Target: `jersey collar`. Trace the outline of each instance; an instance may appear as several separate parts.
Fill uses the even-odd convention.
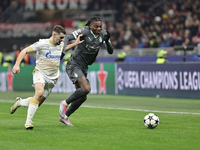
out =
[[[99,35],[95,35],[91,29],[90,30],[91,33],[94,37],[95,38],[99,37]]]
[[[53,45],[54,45],[52,41],[51,42],[51,38],[49,38],[49,42]]]

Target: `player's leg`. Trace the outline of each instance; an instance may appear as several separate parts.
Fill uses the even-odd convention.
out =
[[[65,114],[65,118],[67,118],[73,113],[86,101],[87,97],[88,96],[84,96],[75,101],[71,103],[71,104],[68,109],[67,109]]]
[[[18,98],[17,96],[16,101],[12,107],[10,109],[10,114],[13,114],[20,106],[27,107],[28,107],[29,103],[29,100],[33,98],[34,97],[30,97],[23,99],[19,97]],[[40,103],[41,106],[42,102],[42,100]]]
[[[67,65],[67,69],[66,70],[68,75],[71,80],[75,85],[76,86],[76,90],[71,96],[66,99],[66,103],[69,105],[72,102],[82,97],[87,95],[90,92],[91,88],[88,80],[87,79],[87,68],[80,68],[80,66],[74,65],[75,66],[71,65]]]
[[[68,105],[72,102],[82,97],[87,95],[90,91],[91,89],[90,85],[86,77],[85,76],[81,76],[83,77],[80,77],[77,81],[80,87],[81,88],[77,88],[75,92],[69,97],[66,99],[66,102]]]
[[[67,73],[71,81],[75,84],[76,88],[76,91],[70,96],[65,100],[61,101],[60,105],[59,112],[61,118],[64,118],[67,107],[70,103],[77,100],[82,97],[86,96],[90,91],[90,85],[86,77],[87,73],[87,69],[83,70],[80,69],[79,66],[73,65],[67,65],[66,70]]]
[[[40,74],[39,76],[34,76],[35,78],[33,79],[37,79],[37,77],[40,77],[39,83],[38,80],[34,80],[35,86],[34,84],[35,90],[35,94],[29,101],[29,105],[27,115],[27,119],[25,124],[25,128],[27,129],[31,129],[33,128],[32,121],[33,118],[38,108],[45,100],[51,92],[52,89],[55,85],[57,81],[57,79],[48,79],[44,77],[44,76]]]
[[[28,107],[29,101],[32,97],[27,97],[29,98],[21,99],[20,97],[19,106],[21,106]]]
[[[67,110],[67,107],[68,105],[65,100],[61,102],[60,108],[60,112],[61,110],[63,115],[59,115],[62,117],[60,117],[60,121],[68,126],[73,126],[71,122],[69,120],[69,116],[78,109],[87,98],[87,95],[84,95],[80,97],[72,101],[71,104]],[[82,84],[80,86],[79,82],[76,82],[75,85],[77,90],[72,94],[72,95],[78,90],[81,89],[81,86],[82,85],[83,88],[84,86],[82,80],[83,79],[83,81],[87,81],[88,85],[89,83],[87,79],[85,80],[86,79],[80,78],[78,79],[80,82]],[[88,86],[87,83],[86,86]],[[66,112],[63,111],[66,110]],[[63,108],[65,109],[62,109]]]
[[[73,65],[69,63],[66,67],[66,71],[70,79],[74,84],[75,82],[76,90],[71,96],[70,96],[65,100],[60,103],[60,107],[59,111],[61,118],[60,116],[60,121],[64,123],[68,126],[73,126],[70,121],[69,122],[68,116],[65,115],[67,108],[68,105],[73,103],[72,107],[69,108],[68,113],[71,115],[74,111],[78,109],[82,103],[86,100],[86,95],[90,92],[91,88],[89,83],[86,77],[87,75],[87,69],[85,68],[86,69],[81,68],[77,65]]]
[[[27,116],[25,124],[25,128],[27,129],[31,129],[33,128],[32,121],[33,118],[38,108],[43,102],[46,98],[43,96],[44,92],[44,87],[46,83],[45,78],[38,70],[33,72],[33,82],[35,90],[35,92],[34,96],[30,99],[29,98],[29,103],[28,107]]]
[[[82,105],[82,103],[86,101],[87,97],[87,95],[86,95],[84,96],[83,96],[76,100],[72,102],[68,109],[67,110],[65,114],[65,118],[67,118],[75,111]],[[81,87],[80,85],[79,82],[76,82],[75,85],[76,89],[82,88]]]
[[[19,97],[16,98],[16,102],[15,103],[10,109],[10,113],[13,114],[17,109],[18,108],[21,106],[28,107],[29,105],[29,101],[33,99],[37,99],[39,100],[38,96],[36,94],[35,97],[30,97],[23,99]],[[45,85],[45,80],[42,78],[44,78],[42,74],[38,71],[34,71],[33,74],[33,82],[35,87],[36,83],[44,84],[42,85],[40,86],[43,88],[42,92],[44,92],[44,90],[43,85]],[[41,100],[40,98],[40,103],[39,103],[40,105],[43,101],[43,97]],[[40,92],[36,92],[35,94],[39,93]]]
[[[45,101],[45,97],[43,95],[44,91],[44,87],[43,83],[39,82],[37,82],[37,84],[36,82],[34,86],[35,90],[35,94],[29,101],[29,103],[28,108],[26,121],[25,126],[26,129],[33,129],[32,120],[40,104],[43,103],[44,99]]]
[[[84,96],[82,97],[77,100],[73,102],[72,102],[68,109],[67,108],[66,113],[64,117],[65,118],[60,117],[60,121],[68,126],[73,126],[71,122],[69,120],[69,116],[74,112],[81,106],[83,102],[85,102],[87,96]]]
[[[63,118],[65,117],[66,110],[69,104],[72,103],[72,102],[77,100],[82,97],[85,97],[90,91],[90,86],[88,81],[85,76],[83,76],[79,78],[75,84],[76,88],[76,91],[69,97],[65,100],[61,101],[59,111],[60,117]],[[80,105],[84,102],[81,103],[81,101],[80,100]],[[84,98],[82,100],[83,101]]]
[[[10,109],[10,114],[13,114],[17,109],[18,108],[21,106],[28,107],[29,99],[32,97],[30,97],[23,99],[19,97],[18,98],[17,96],[16,101],[14,104]]]

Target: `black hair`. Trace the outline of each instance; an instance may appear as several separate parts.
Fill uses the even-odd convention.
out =
[[[61,26],[60,25],[56,25],[55,27],[54,25],[53,31],[54,31],[60,34],[61,33],[66,34],[66,33],[65,29]]]
[[[85,26],[89,26],[92,22],[101,21],[101,19],[99,17],[95,16],[91,18],[90,18],[86,24],[85,25]]]

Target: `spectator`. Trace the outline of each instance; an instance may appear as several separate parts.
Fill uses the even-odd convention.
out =
[[[167,51],[163,50],[160,50],[157,54],[157,58],[156,63],[159,64],[168,63],[167,56]]]
[[[123,51],[123,52],[118,53],[117,58],[115,61],[118,62],[123,62],[125,60],[126,56],[126,52]]]
[[[23,10],[23,9],[20,5],[19,1],[17,0],[11,0],[10,3],[9,7],[7,7],[7,10],[6,8],[3,14],[3,21],[1,18],[1,21],[8,22],[13,22],[13,23],[22,21],[23,17],[22,18]]]
[[[200,63],[200,51],[198,54],[198,60]]]
[[[3,61],[3,54],[4,53],[0,52],[0,67],[2,65]]]
[[[196,45],[200,38],[200,4],[199,0],[168,0],[164,1],[152,0],[144,1],[128,0],[120,1],[112,0],[108,1],[104,0],[101,1],[89,0],[86,11],[91,11],[99,10],[97,11],[108,10],[116,10],[115,20],[104,22],[107,30],[111,33],[111,40],[115,49],[121,49],[125,46],[126,47],[133,48],[138,47],[143,48],[168,47],[176,45],[187,45],[189,44]],[[18,0],[1,0],[0,4],[1,10],[5,11],[5,8],[8,11],[7,16],[5,21],[10,22],[20,22],[23,17],[17,17],[22,15],[22,8]],[[11,4],[9,8],[5,7],[9,4]],[[79,19],[82,21],[82,14]],[[81,26],[82,22],[78,25]]]
[[[6,57],[5,55],[4,62],[2,65],[3,67],[7,67],[11,65],[12,65],[13,60],[14,60],[13,56],[9,55],[7,55]]]

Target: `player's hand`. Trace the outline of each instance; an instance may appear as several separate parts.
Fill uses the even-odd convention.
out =
[[[85,41],[80,39],[82,38],[81,37],[84,35],[82,34],[80,34],[76,40],[75,42],[77,45],[82,43],[83,42]]]
[[[104,40],[107,42],[108,41],[110,37],[110,33],[107,31],[105,32],[108,33],[104,36]]]
[[[14,65],[13,69],[12,70],[13,74],[16,74],[20,72],[20,67],[18,65]]]
[[[65,53],[63,51],[60,58],[61,61],[65,55]]]

